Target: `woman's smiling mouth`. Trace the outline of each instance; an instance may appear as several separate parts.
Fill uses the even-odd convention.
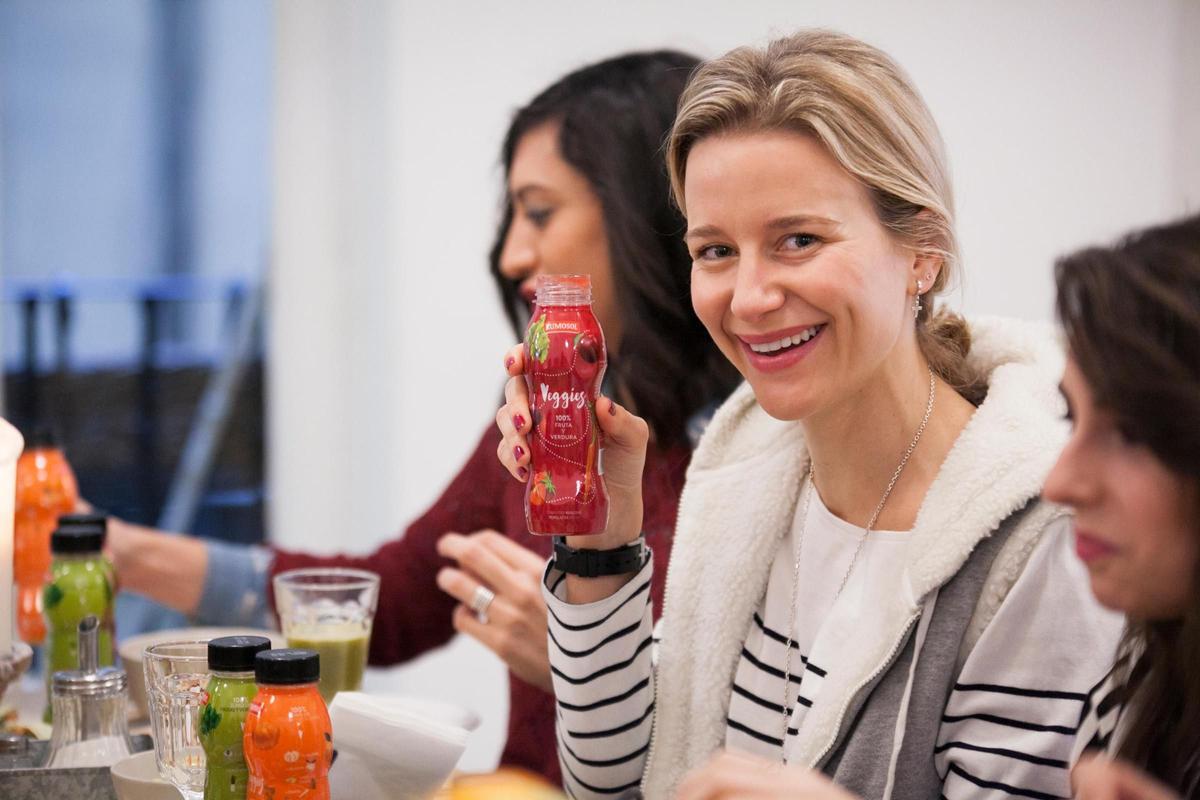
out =
[[[737,335],[750,364],[757,370],[764,372],[772,372],[788,368],[803,359],[816,344],[825,328],[825,323],[812,326],[788,329],[760,335]]]

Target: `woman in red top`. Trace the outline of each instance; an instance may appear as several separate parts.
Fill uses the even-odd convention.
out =
[[[678,97],[697,59],[674,51],[630,54],[591,65],[565,76],[516,113],[501,150],[508,184],[502,219],[489,260],[507,315],[518,336],[524,327],[538,274],[588,273],[592,278],[594,306],[610,347],[609,392],[647,419],[654,436],[644,476],[645,533],[660,562],[668,556],[678,500],[696,429],[736,383],[737,374],[712,343],[691,309],[689,287],[691,260],[680,238],[685,223],[671,202],[660,149],[673,120]],[[352,566],[376,571],[383,579],[370,650],[370,664],[391,666],[447,642],[459,630],[479,640],[504,659],[512,674],[508,739],[500,762],[534,770],[557,782],[560,778],[554,743],[554,707],[546,648],[546,612],[538,584],[551,541],[526,532],[522,485],[512,481],[494,458],[502,437],[490,422],[469,460],[430,509],[395,539],[367,556],[319,556],[276,550],[248,554],[246,547],[164,535],[114,520],[110,527],[110,549],[123,587],[205,620],[257,622],[265,608],[270,576],[282,570],[313,566]],[[466,608],[480,584],[495,593],[484,623]]]

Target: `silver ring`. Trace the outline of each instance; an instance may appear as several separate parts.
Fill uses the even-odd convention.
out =
[[[483,585],[478,585],[475,590],[469,605],[470,609],[474,612],[478,620],[482,624],[487,624],[489,620],[487,610],[496,597],[495,593]]]

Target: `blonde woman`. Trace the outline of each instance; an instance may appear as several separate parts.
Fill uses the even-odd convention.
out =
[[[758,49],[741,48],[700,67],[686,88],[669,142],[668,165],[677,202],[686,214],[693,306],[716,344],[747,381],[716,413],[689,467],[665,592],[660,644],[653,649],[647,587],[656,580],[652,559],[620,559],[619,550],[638,539],[641,523],[640,474],[647,427],[630,411],[603,399],[598,408],[607,441],[604,462],[613,508],[605,534],[566,541],[610,575],[574,574],[570,552],[551,562],[544,580],[565,786],[576,796],[610,797],[639,787],[649,797],[780,797],[848,791],[867,798],[1063,797],[1069,793],[1067,761],[1086,691],[1105,673],[1121,623],[1096,605],[1072,549],[1065,514],[1040,500],[1042,482],[1067,434],[1057,384],[1063,361],[1051,328],[994,320],[972,324],[932,306],[959,266],[948,172],[938,132],[919,94],[886,54],[850,36],[808,30]],[[515,377],[500,412],[501,460],[519,478],[528,416],[523,380]],[[510,374],[524,368],[516,348]]]

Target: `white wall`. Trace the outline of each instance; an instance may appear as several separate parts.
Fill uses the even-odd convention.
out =
[[[629,49],[670,46],[709,56],[808,24],[835,27],[878,44],[909,70],[941,124],[954,167],[968,277],[955,302],[969,312],[1049,318],[1052,300],[1051,262],[1058,253],[1200,207],[1200,65],[1193,44],[1200,35],[1200,13],[1192,0],[951,3],[723,2],[423,2],[278,5],[276,219],[271,378],[273,536],[288,545],[365,550],[388,536],[435,498],[492,416],[502,385],[499,356],[509,342],[484,266],[500,194],[499,143],[512,111],[558,75],[583,63]],[[478,648],[462,647],[453,657],[436,656],[396,680],[450,696],[503,675],[494,664],[478,662]],[[464,762],[469,767],[487,766],[500,729],[492,728]],[[502,703],[484,710],[492,719],[503,714]]]
[[[271,255],[268,345],[269,471],[271,533],[277,541],[317,551],[361,549],[395,529],[405,511],[393,501],[404,484],[394,451],[399,414],[401,318],[408,306],[401,288],[403,271],[395,246],[402,234],[397,205],[401,177],[394,170],[400,135],[395,124],[403,109],[393,90],[398,71],[393,37],[397,7],[385,0],[339,4],[313,0],[287,1],[276,6],[273,251]]]

